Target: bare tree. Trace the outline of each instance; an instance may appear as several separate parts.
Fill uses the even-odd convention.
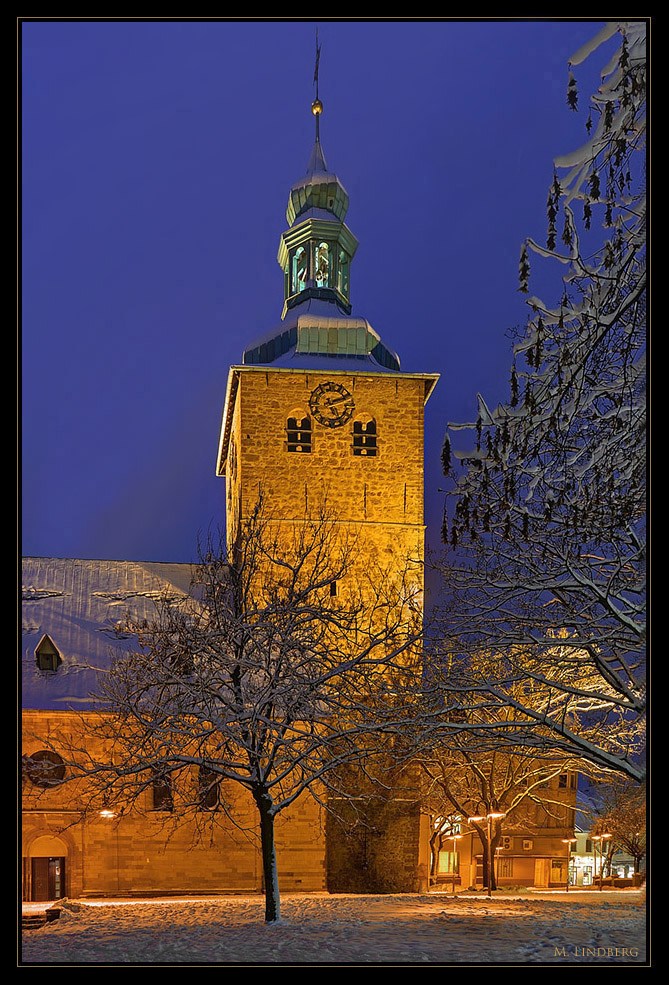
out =
[[[490,682],[472,676],[482,698],[503,704],[509,695],[509,682],[532,681],[542,700],[525,703],[516,691],[509,699],[519,718],[518,740],[545,749],[553,746],[639,780],[645,774],[637,756],[645,714],[645,378],[646,278],[645,116],[646,24],[633,22],[610,24],[570,60],[568,105],[578,108],[576,82],[571,70],[616,34],[620,42],[616,55],[602,71],[602,84],[591,100],[587,122],[588,140],[580,150],[557,160],[548,199],[548,232],[545,248],[528,239],[521,252],[521,290],[528,292],[529,251],[559,261],[565,268],[560,302],[553,307],[532,295],[528,325],[515,339],[509,401],[491,411],[479,396],[478,417],[469,425],[449,425],[449,431],[467,427],[475,432],[470,449],[454,453],[463,468],[451,466],[451,438],[447,432],[442,458],[444,473],[454,479],[455,510],[444,522],[443,538],[451,549],[443,567],[449,604],[443,634],[452,653],[496,652],[498,671]],[[596,214],[601,212],[600,234],[591,228]]]
[[[492,890],[497,888],[494,867],[490,868],[489,859],[495,856],[503,835],[511,830],[521,830],[524,834],[536,836],[551,818],[555,827],[572,828],[568,812],[570,808],[565,799],[551,789],[551,782],[579,769],[582,763],[576,759],[567,760],[554,756],[553,761],[533,759],[530,753],[509,753],[462,748],[458,750],[435,750],[431,756],[421,757],[421,765],[427,782],[426,803],[436,818],[448,818],[452,824],[456,818],[458,825],[471,826],[476,832],[482,845],[483,883],[487,888],[489,871],[492,876]],[[474,817],[486,817],[490,814],[504,815],[491,823],[489,840],[487,822],[468,820]],[[448,831],[444,837],[447,844],[449,835]],[[440,834],[444,824],[438,826]]]
[[[240,785],[250,793],[259,817],[267,922],[281,919],[274,833],[275,818],[307,791],[327,808],[329,790],[340,795],[345,769],[353,764],[364,775],[386,744],[383,731],[392,727],[393,676],[405,674],[415,661],[414,647],[420,634],[419,588],[396,566],[383,573],[368,561],[363,568],[355,529],[324,515],[290,523],[273,521],[260,504],[243,526],[229,557],[218,539],[202,550],[191,599],[163,599],[152,622],[128,623],[124,628],[136,634],[137,646],[115,661],[101,678],[98,697],[106,710],[88,729],[85,747],[70,750],[72,776],[85,777],[96,802],[127,810],[138,804],[149,787],[178,814],[216,822],[231,811],[223,792],[225,785]]]
[[[457,713],[452,704],[439,713],[433,709],[420,718],[417,736],[422,750],[417,755],[424,781],[425,801],[432,814],[465,822],[472,818],[498,814],[488,831],[487,821],[470,821],[483,847],[484,885],[488,886],[489,860],[498,848],[503,832],[513,828],[536,834],[538,829],[551,822],[554,827],[573,828],[573,820],[568,813],[569,797],[553,781],[582,773],[596,776],[598,771],[579,756],[567,756],[555,749],[539,750],[535,744],[525,745],[518,740],[519,721],[517,711],[508,704],[508,697],[514,694],[529,706],[540,700],[537,694],[533,696],[525,681],[521,687],[512,687],[507,681],[505,701],[481,700],[480,692],[467,693],[460,685]],[[433,686],[441,679],[448,691],[469,677],[457,660],[450,669],[444,670],[442,659],[427,670],[433,685],[432,694],[441,695],[441,688]],[[495,660],[481,661],[478,672],[484,681],[496,674]]]
[[[646,854],[646,783],[638,784],[619,776],[606,783],[600,784],[596,789],[597,806],[594,811],[593,834],[610,833],[608,864],[610,869],[612,857],[616,850],[624,851],[632,857],[634,864],[634,873],[639,874],[641,862]]]

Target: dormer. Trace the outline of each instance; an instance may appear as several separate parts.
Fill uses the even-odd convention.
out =
[[[35,658],[38,668],[42,671],[49,671],[53,672],[57,671],[62,662],[62,658],[59,651],[48,634],[44,634],[35,649]]]

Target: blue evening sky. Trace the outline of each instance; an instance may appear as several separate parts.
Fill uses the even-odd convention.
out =
[[[23,553],[27,555],[187,562],[195,557],[198,534],[224,520],[224,481],[213,474],[228,368],[240,362],[244,346],[281,320],[283,280],[276,258],[290,185],[305,173],[315,133],[311,112],[316,26],[320,42],[321,139],[329,168],[337,173],[351,197],[347,222],[360,243],[351,271],[352,314],[364,316],[401,359],[403,370],[442,374],[426,410],[426,514],[430,541],[437,545],[442,503],[439,455],[446,422],[475,419],[477,391],[492,405],[507,397],[510,360],[507,328],[526,322],[527,310],[516,276],[523,237],[545,240],[545,206],[555,158],[586,142],[587,101],[615,42],[577,69],[581,112],[566,107],[567,58],[600,29],[600,21],[409,21],[405,22],[29,21],[21,23],[21,156]],[[562,267],[533,260],[531,290],[551,302],[560,297]]]

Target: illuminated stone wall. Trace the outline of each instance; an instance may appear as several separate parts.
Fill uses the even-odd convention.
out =
[[[30,898],[31,857],[58,854],[65,858],[65,895],[70,896],[259,892],[262,888],[262,867],[258,838],[257,812],[247,792],[240,785],[226,784],[222,794],[233,820],[221,810],[217,811],[214,825],[209,812],[179,819],[178,786],[175,790],[175,809],[172,813],[151,810],[151,792],[147,792],[144,803],[122,816],[108,817],[90,809],[85,819],[81,813],[87,800],[86,780],[64,783],[42,790],[25,777],[22,784],[23,814],[24,898]],[[276,842],[280,886],[282,891],[320,891],[325,889],[325,847],[321,807],[306,793],[276,823]],[[54,712],[26,712],[24,716],[24,756],[50,746],[67,759],[67,742],[81,727],[85,734],[88,717]],[[95,742],[88,737],[89,749],[95,750]]]
[[[371,596],[384,580],[405,576],[407,561],[409,592],[418,620],[422,612],[424,541],[423,495],[424,475],[424,404],[433,379],[401,374],[337,373],[335,358],[332,371],[295,371],[247,367],[235,369],[234,398],[227,410],[231,423],[226,466],[226,499],[229,539],[233,538],[238,523],[253,510],[261,496],[268,515],[283,523],[290,537],[290,521],[314,515],[324,506],[357,537],[359,549],[345,580]],[[427,856],[416,789],[406,798],[400,791],[365,809],[365,818],[355,818],[359,804],[334,803],[339,820],[327,817],[327,887],[332,892],[415,892],[425,883]],[[351,417],[339,426],[325,426],[314,412],[312,396],[323,383],[341,387],[355,402]],[[310,452],[289,451],[287,419],[311,420]],[[375,455],[354,454],[355,422],[366,428],[371,420],[375,426]]]
[[[249,515],[261,492],[275,513],[285,519],[298,518],[316,509],[325,501],[340,514],[340,519],[384,526],[378,533],[379,545],[398,535],[397,527],[423,525],[423,431],[426,380],[422,378],[395,374],[372,375],[245,368],[239,371],[239,384],[234,407],[229,459],[234,455],[232,499],[241,505],[241,514]],[[339,427],[325,427],[312,416],[309,401],[313,391],[325,381],[342,385],[356,403],[351,419]],[[287,418],[311,416],[312,420],[311,453],[287,451]],[[353,455],[353,423],[375,420],[377,429],[377,455]]]

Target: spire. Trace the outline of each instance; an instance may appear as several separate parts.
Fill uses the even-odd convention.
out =
[[[320,117],[323,111],[323,104],[319,97],[319,69],[321,46],[318,41],[318,33],[316,29],[316,56],[314,73],[315,97],[311,107],[315,120],[315,138],[305,175],[292,186],[286,213],[288,224],[292,226],[299,220],[303,221],[310,215],[314,217],[313,209],[320,210],[320,217],[327,221],[330,217],[322,213],[330,213],[338,222],[343,222],[348,208],[348,194],[335,173],[329,172],[320,140]],[[350,252],[352,243],[347,248]],[[354,246],[350,256],[355,250]]]
[[[316,137],[307,168],[307,174],[312,174],[316,172],[327,172],[327,166],[320,141],[319,126],[319,119],[322,112],[322,104],[319,100],[315,100],[312,104],[312,111],[316,118]]]
[[[319,123],[323,108],[318,92],[320,49],[316,32],[315,97],[312,103],[312,112],[315,118],[315,139],[306,174],[291,186],[286,214],[289,228],[282,234],[277,259],[284,273],[284,304],[281,324],[246,349],[243,358],[245,364],[276,364],[298,368],[327,366],[337,370],[344,369],[346,363],[357,371],[366,366],[374,371],[400,371],[398,356],[387,348],[366,319],[351,316],[350,287],[350,266],[358,245],[357,240],[344,221],[348,206],[348,193],[335,173],[328,171],[320,141]]]
[[[344,221],[348,206],[348,195],[336,174],[328,171],[320,140],[320,119],[323,109],[318,90],[321,47],[316,30],[316,57],[314,73],[315,97],[311,108],[315,119],[315,140],[305,175],[291,187],[286,215],[290,228],[282,236],[277,259],[284,272],[284,319],[288,310],[315,301],[324,305],[329,312],[349,315],[351,310],[349,280],[350,264],[357,247],[357,241]]]
[[[319,97],[318,85],[319,67],[321,47],[318,41],[318,30],[316,27],[316,55],[314,75],[314,83],[316,91],[315,98],[312,104],[312,112],[315,118],[315,142],[311,154],[307,168],[307,174],[311,174],[315,172],[327,172],[327,167],[320,141],[320,130],[319,126],[320,116],[323,110],[323,105]]]

